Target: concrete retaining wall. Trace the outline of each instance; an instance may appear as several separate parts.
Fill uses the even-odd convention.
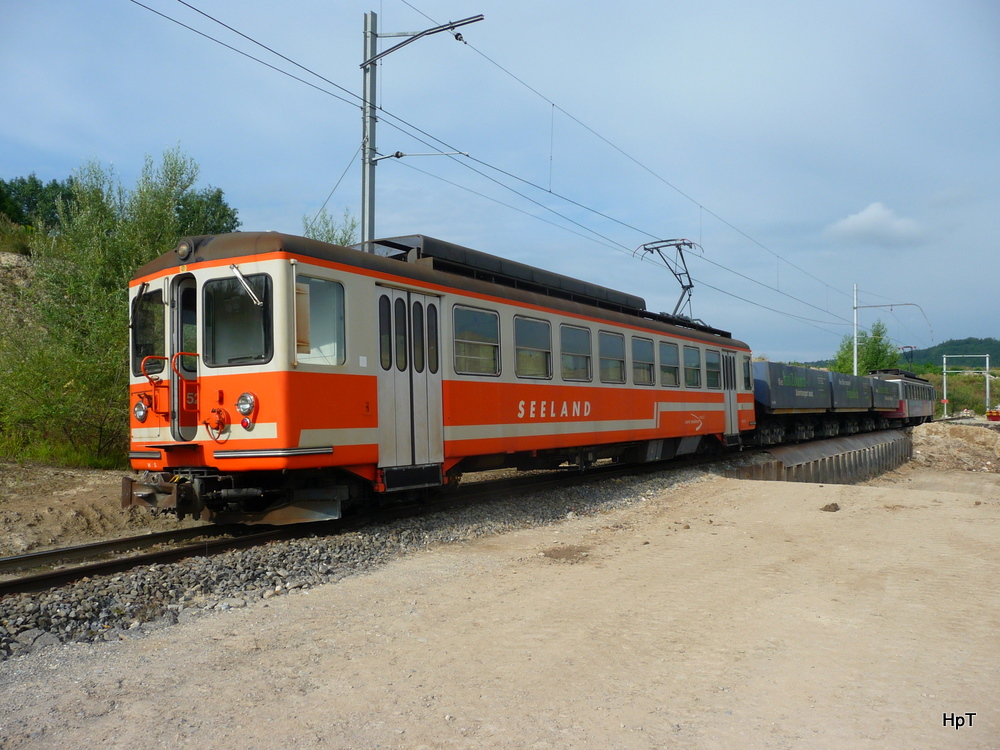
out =
[[[907,462],[912,456],[912,438],[909,430],[890,430],[773,448],[768,450],[771,459],[756,465],[727,470],[725,475],[730,478],[839,484],[848,484],[869,479],[896,468]]]

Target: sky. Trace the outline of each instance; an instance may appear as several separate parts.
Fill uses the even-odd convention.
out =
[[[36,173],[41,180],[64,179],[90,161],[114,168],[125,187],[134,185],[145,160],[177,147],[200,166],[200,187],[221,187],[244,229],[303,233],[303,218],[321,210],[360,215],[361,69],[365,13],[375,11],[381,34],[413,32],[482,14],[485,19],[461,28],[462,42],[447,32],[427,36],[389,54],[379,64],[377,150],[414,155],[380,161],[376,169],[376,237],[423,234],[642,296],[654,311],[673,311],[682,289],[663,261],[640,247],[656,240],[686,239],[697,245],[685,255],[694,285],[688,313],[749,343],[756,353],[777,360],[812,361],[832,357],[853,326],[855,283],[862,329],[881,319],[896,346],[924,348],[956,337],[1000,337],[1000,4],[992,0],[693,1],[635,0],[626,4],[573,0],[288,0],[279,4],[230,0],[131,0],[0,0],[0,180]],[[162,16],[167,16],[302,80],[272,69]],[[378,49],[385,51],[405,38],[382,37]]]

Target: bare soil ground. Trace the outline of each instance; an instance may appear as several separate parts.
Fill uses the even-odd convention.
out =
[[[674,489],[623,510],[410,555],[374,572],[293,596],[274,598],[114,644],[59,646],[0,664],[0,748],[153,747],[276,748],[315,746],[338,748],[1000,748],[1000,648],[996,636],[1000,622],[1000,546],[1000,436],[981,428],[932,425],[917,430],[914,462],[865,486],[811,485],[712,479]],[[959,730],[944,720],[953,714],[966,722]]]
[[[194,524],[190,519],[180,525],[174,516],[154,516],[138,509],[122,510],[120,506],[122,472],[59,468],[43,465],[0,462],[0,556],[11,556],[39,550],[85,543],[105,539],[170,529]]]
[[[22,464],[0,461],[0,557],[151,531],[169,530],[179,525],[174,516],[155,516],[141,509],[121,510],[120,505],[122,472],[59,468],[36,464]],[[915,460],[882,482],[908,482],[916,469],[932,469],[937,471],[1000,472],[1000,433],[980,428],[947,424],[930,424],[918,428],[914,433]],[[188,519],[181,526],[200,524]]]

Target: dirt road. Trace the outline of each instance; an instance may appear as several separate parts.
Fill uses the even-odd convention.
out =
[[[414,554],[371,574],[164,629],[142,639],[112,644],[61,646],[0,664],[0,748],[154,747],[269,748],[991,748],[1000,747],[999,684],[1000,475],[910,468],[870,487],[823,486],[710,479],[608,514]],[[965,726],[942,725],[951,714]]]

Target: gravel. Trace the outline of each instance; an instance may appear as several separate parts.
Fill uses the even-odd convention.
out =
[[[403,554],[437,545],[454,543],[549,523],[571,516],[590,515],[644,501],[671,488],[701,480],[725,467],[715,463],[710,469],[692,468],[662,472],[637,478],[613,479],[568,489],[540,492],[392,522],[349,533],[273,543],[205,558],[190,558],[174,564],[144,566],[123,574],[82,580],[68,586],[40,593],[13,595],[0,599],[0,661],[61,643],[111,641],[140,637],[147,633],[215,611],[245,607],[255,601],[291,594],[371,570]]]

